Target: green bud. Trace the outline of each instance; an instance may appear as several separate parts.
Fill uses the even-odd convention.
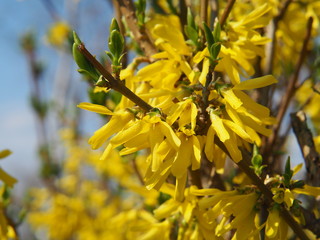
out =
[[[116,19],[114,18],[112,18],[110,26],[110,33],[114,30],[119,31],[120,33],[120,29]]]
[[[119,31],[115,30],[113,30],[110,35],[109,42],[109,47],[110,51],[116,59],[118,59],[122,53],[124,48],[124,39],[122,35],[121,35]]]
[[[74,30],[73,33],[74,43],[72,49],[73,57],[75,61],[80,69],[79,73],[84,73],[89,76],[96,81],[99,77],[99,75],[96,70],[93,66],[78,49],[80,45],[82,42]]]

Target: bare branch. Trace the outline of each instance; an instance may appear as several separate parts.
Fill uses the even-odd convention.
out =
[[[229,15],[236,0],[228,0],[228,2],[226,8],[225,8],[223,13],[221,17],[219,23],[220,21],[221,28],[223,28],[223,26],[225,23]]]

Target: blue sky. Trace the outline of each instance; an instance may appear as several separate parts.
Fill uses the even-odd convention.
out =
[[[37,36],[39,46],[38,53],[39,58],[45,63],[46,71],[44,76],[45,86],[43,90],[50,95],[52,94],[52,82],[55,77],[60,76],[67,70],[72,84],[76,86],[74,91],[80,90],[80,101],[85,101],[85,84],[82,83],[71,58],[54,50],[45,43],[44,37],[49,25],[53,23],[53,19],[45,7],[42,0],[0,0],[0,69],[1,73],[0,82],[0,150],[8,148],[14,153],[0,162],[0,166],[17,178],[19,182],[15,187],[15,192],[22,196],[27,186],[38,184],[38,159],[36,153],[37,138],[36,140],[35,118],[29,105],[30,87],[30,74],[25,56],[19,46],[19,38],[28,30],[34,31]],[[95,0],[83,0],[76,6],[74,0],[53,0],[57,13],[60,18],[69,22],[77,31],[88,48],[98,55],[106,49],[108,33],[108,24],[112,16],[110,6],[107,1]],[[86,131],[91,133],[101,124],[93,114],[85,114],[84,122]],[[68,69],[62,65],[67,62]]]

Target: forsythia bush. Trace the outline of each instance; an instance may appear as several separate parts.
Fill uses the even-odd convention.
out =
[[[61,136],[67,150],[61,174],[53,180],[51,187],[34,189],[29,193],[33,198],[29,207],[28,221],[42,239],[184,239],[315,239],[320,237],[320,215],[319,211],[320,177],[319,136],[313,141],[310,131],[307,127],[294,130],[300,146],[307,168],[305,181],[297,179],[295,175],[304,165],[299,164],[292,168],[285,144],[290,128],[286,113],[301,110],[306,112],[315,136],[320,135],[319,120],[319,54],[314,49],[319,49],[319,35],[320,1],[300,0],[176,1],[167,0],[139,1],[122,0],[113,2],[120,15],[111,21],[107,55],[102,64],[87,50],[77,34],[73,32],[73,56],[81,74],[89,84],[91,102],[79,103],[79,108],[100,114],[106,123],[92,135],[88,142],[95,151],[89,150],[84,138],[71,128],[62,131]],[[65,22],[57,22],[49,31],[48,42],[61,49],[71,36],[70,28]],[[291,115],[294,127],[298,117],[305,124],[306,116],[303,112]],[[0,219],[2,234],[6,228],[5,221]],[[290,156],[296,160],[299,156]]]

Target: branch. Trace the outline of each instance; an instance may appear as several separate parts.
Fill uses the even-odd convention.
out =
[[[314,186],[318,186],[320,182],[320,158],[319,154],[316,150],[314,143],[312,134],[306,123],[306,115],[301,111],[290,114],[292,127],[299,144],[303,157],[305,161],[307,172],[308,172],[307,177],[307,181]]]
[[[208,0],[201,0],[200,5],[200,17],[201,23],[204,22],[207,24],[208,24],[208,20],[207,22],[208,18],[207,16],[208,8]]]
[[[125,16],[127,24],[132,33],[134,37],[134,38],[146,56],[150,57],[154,54],[157,53],[157,50],[151,41],[144,27],[139,27],[135,12],[134,3],[130,0],[119,0],[118,2],[120,6],[120,9],[123,15]]]
[[[236,0],[228,0],[228,2],[226,8],[225,8],[223,13],[221,17],[219,23],[220,21],[221,28],[223,28],[223,26],[225,23],[229,15]]]
[[[151,106],[135,94],[129,89],[120,81],[116,80],[96,59],[85,47],[83,43],[79,44],[78,49],[85,57],[100,73],[107,81],[107,85],[105,87],[111,88],[117,91],[135,103],[140,107],[146,111],[150,111],[153,107]]]

